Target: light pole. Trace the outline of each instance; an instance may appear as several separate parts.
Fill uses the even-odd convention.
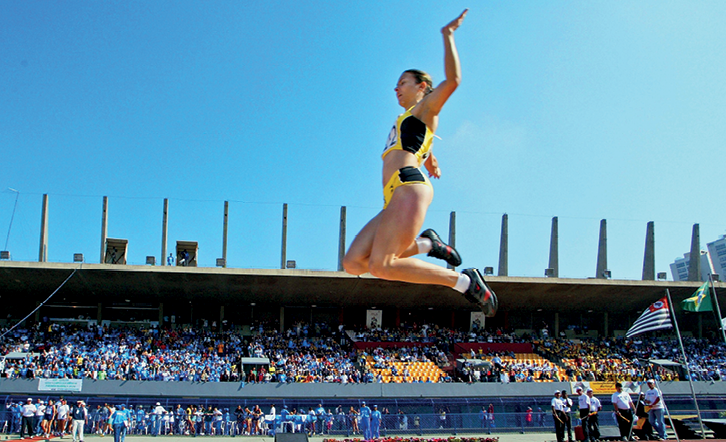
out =
[[[9,226],[6,238],[5,246],[3,250],[8,250],[7,246],[8,248],[9,237],[16,209],[19,195],[20,192],[17,190],[12,188],[8,188],[9,191],[13,192],[17,195],[16,196]]]

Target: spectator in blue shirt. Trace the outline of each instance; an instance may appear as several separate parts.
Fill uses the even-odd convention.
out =
[[[371,409],[367,406],[365,402],[361,402],[360,414],[361,418],[360,423],[360,429],[363,434],[365,440],[371,440]]]
[[[125,405],[126,404],[122,404],[117,407],[113,414],[111,416],[111,423],[114,430],[114,442],[124,442],[127,431],[130,424],[130,417]]]
[[[382,416],[378,409],[377,405],[373,405],[373,410],[371,414],[371,426],[370,433],[371,437],[376,439],[380,438],[380,424]]]

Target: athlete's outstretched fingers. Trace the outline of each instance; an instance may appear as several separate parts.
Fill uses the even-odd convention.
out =
[[[462,24],[463,20],[468,12],[468,9],[465,9],[458,17],[442,28],[442,32],[446,34],[452,33]]]

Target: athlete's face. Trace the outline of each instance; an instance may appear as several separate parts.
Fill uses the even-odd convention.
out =
[[[401,75],[395,88],[396,95],[399,103],[402,107],[407,108],[418,102],[422,96],[425,89],[426,83],[422,82],[417,84],[415,76],[408,72],[406,72]]]

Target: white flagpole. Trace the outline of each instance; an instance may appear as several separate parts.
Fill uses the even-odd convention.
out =
[[[674,308],[669,290],[670,289],[666,289],[670,312],[672,321],[675,328],[679,343],[679,344],[686,369],[689,383],[695,405],[700,426],[702,439],[705,439],[705,431],[701,415],[700,408],[699,408],[695,391],[693,384],[692,377],[686,353],[683,344],[676,318]]]
[[[721,314],[719,305],[713,279],[713,275],[709,273],[709,279],[711,287],[712,295],[712,302],[715,306],[718,318],[718,322],[721,330],[722,338],[726,344],[726,333],[724,330],[723,320]]]

